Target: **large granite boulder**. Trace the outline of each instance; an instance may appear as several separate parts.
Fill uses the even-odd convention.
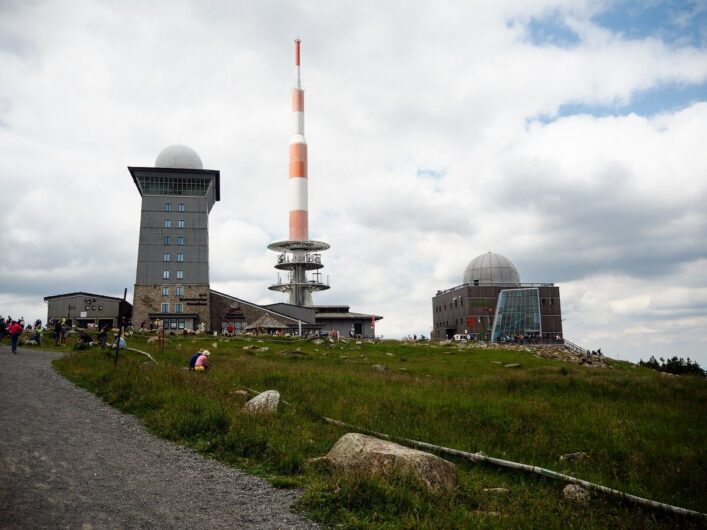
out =
[[[269,390],[259,394],[247,402],[244,406],[244,411],[259,414],[269,414],[277,412],[280,399],[280,395],[278,391],[274,390]]]
[[[432,454],[410,448],[391,442],[358,433],[348,433],[341,437],[323,459],[323,461],[336,468],[347,473],[386,477],[395,471],[410,475],[432,491],[447,490],[454,488],[456,482],[456,473],[454,464]]]

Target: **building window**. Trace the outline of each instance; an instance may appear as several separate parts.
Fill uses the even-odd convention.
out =
[[[177,286],[175,290],[175,295],[180,297],[184,295],[184,290],[183,286]]]
[[[181,236],[176,238],[176,244],[179,246],[183,246],[184,244],[184,237]]]
[[[179,203],[178,206],[178,212],[185,212],[185,204],[183,203]]]
[[[171,212],[172,210],[171,203],[164,203],[164,211],[167,212]]]
[[[171,237],[169,236],[164,236],[164,245],[171,245]]]
[[[163,279],[169,279],[170,277],[170,271],[168,270],[163,270]]]
[[[171,228],[171,220],[167,219],[165,219],[164,222],[164,228]]]
[[[177,262],[183,262],[184,260],[184,254],[182,253],[177,253]]]
[[[182,313],[182,304],[180,303],[176,303],[175,306],[175,313]]]
[[[163,262],[170,262],[171,260],[171,254],[169,253],[163,253]]]
[[[102,311],[103,310],[103,306],[99,305],[98,307],[98,311]]]
[[[163,287],[162,288],[162,296],[169,296],[169,287],[165,286]]]
[[[184,276],[182,270],[177,270],[176,273],[176,277],[178,280],[182,280]]]
[[[178,220],[177,223],[177,228],[179,229],[183,229],[184,227],[184,220]]]
[[[549,300],[550,305],[553,305],[553,300],[555,299],[551,298]]]
[[[164,313],[168,313],[169,311],[169,303],[162,303],[161,306],[161,312]]]
[[[179,319],[178,320],[178,329],[183,330],[185,327],[185,319],[181,318]]]

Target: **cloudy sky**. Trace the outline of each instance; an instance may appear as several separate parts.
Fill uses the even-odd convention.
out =
[[[459,285],[466,264],[477,255],[491,250],[512,258],[526,282],[554,282],[560,286],[566,338],[623,359],[679,354],[707,364],[707,4],[702,0],[642,1],[550,0],[456,1],[183,1],[0,1],[0,313],[46,318],[43,296],[78,290],[131,297],[137,251],[140,199],[126,166],[152,165],[162,147],[181,142],[198,151],[207,168],[221,170],[221,199],[210,216],[211,287],[261,304],[284,299],[266,288],[276,280],[275,257],[266,244],[287,237],[287,161],[290,130],[290,91],[294,82],[292,40],[301,36],[310,164],[310,236],[332,244],[323,257],[332,288],[314,302],[351,304],[353,310],[384,315],[377,330],[387,338],[431,331],[431,298],[437,290]]]

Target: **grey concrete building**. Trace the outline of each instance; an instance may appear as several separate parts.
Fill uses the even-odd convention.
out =
[[[209,253],[208,216],[215,202],[220,200],[220,172],[216,170],[205,170],[197,153],[187,146],[173,145],[164,149],[157,157],[155,167],[128,167],[134,182],[142,198],[138,256],[133,305],[133,324],[139,328],[159,319],[163,321],[167,330],[196,329],[203,325],[207,330],[211,328],[209,304]]]
[[[462,285],[438,291],[432,300],[433,318],[433,339],[447,339],[457,335],[470,335],[481,340],[502,342],[530,336],[534,340],[554,341],[563,339],[562,318],[559,287],[551,283],[521,283],[519,273],[511,260],[499,254],[489,252],[476,257],[469,264],[464,272]]]
[[[47,324],[54,320],[60,320],[65,319],[69,325],[84,328],[94,326],[100,328],[107,325],[113,328],[118,327],[121,317],[130,320],[133,306],[121,298],[84,292],[73,292],[69,293],[48,296],[43,299],[47,304]]]

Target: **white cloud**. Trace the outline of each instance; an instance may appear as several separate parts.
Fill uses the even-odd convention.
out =
[[[310,2],[284,4],[179,2],[165,3],[70,2],[4,3],[0,10],[0,176],[3,191],[0,195],[0,310],[35,318],[44,312],[41,296],[80,289],[118,295],[133,283],[137,249],[139,197],[125,166],[152,164],[161,147],[178,142],[194,146],[208,167],[221,170],[222,201],[216,204],[210,219],[212,281],[214,288],[260,303],[282,299],[266,288],[276,277],[268,242],[286,237],[289,92],[293,79],[291,40],[297,34],[303,38],[303,74],[307,103],[307,136],[310,146],[310,234],[333,245],[322,257],[333,288],[316,299],[384,315],[378,330],[388,337],[430,331],[433,293],[459,283],[468,260],[485,251],[497,251],[514,259],[525,281],[556,281],[561,285],[568,337],[622,355],[676,352],[704,358],[705,291],[707,160],[702,142],[707,135],[707,102],[652,116],[556,116],[561,106],[627,103],[641,90],[707,82],[707,51],[665,43],[655,37],[631,40],[595,25],[591,17],[606,6],[594,2],[512,1],[466,5],[462,3]],[[555,15],[579,35],[579,43],[567,47],[533,44],[528,33],[529,20]],[[440,172],[435,178],[424,178],[424,170]]]

